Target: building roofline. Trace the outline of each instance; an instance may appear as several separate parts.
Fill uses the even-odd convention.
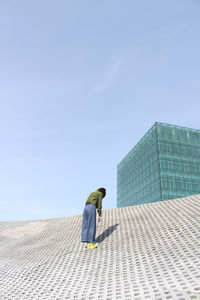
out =
[[[187,127],[180,126],[166,123],[156,121],[150,128],[139,140],[131,149],[123,159],[118,163],[117,168],[121,165],[122,162],[126,160],[129,154],[133,151],[137,150],[137,149],[140,144],[145,138],[146,135],[149,134],[150,131],[155,127],[157,127],[157,125],[161,125],[166,126],[173,128],[176,128],[185,130],[189,130],[191,131],[200,133],[200,130]]]
[[[141,142],[143,142],[145,138],[153,128],[157,126],[158,122],[155,122],[149,129],[139,140],[131,149],[127,154],[119,163],[117,166],[117,169],[123,161],[127,159],[127,157],[132,151],[136,151]]]
[[[187,127],[176,125],[166,123],[160,122],[154,122],[157,123],[159,125],[169,126],[170,127],[175,128],[173,127],[181,129],[190,130],[196,132],[200,132],[200,130],[199,129],[195,129]]]

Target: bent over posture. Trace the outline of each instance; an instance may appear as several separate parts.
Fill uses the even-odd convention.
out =
[[[83,212],[82,231],[82,237],[81,241],[87,243],[87,249],[92,249],[97,247],[99,243],[95,243],[96,227],[96,210],[97,208],[98,216],[98,222],[101,222],[102,206],[102,198],[104,198],[106,194],[106,189],[104,188],[99,188],[99,189],[89,195],[88,199],[86,201],[85,207]]]

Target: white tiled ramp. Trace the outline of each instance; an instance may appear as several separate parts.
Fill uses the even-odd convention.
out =
[[[80,242],[82,215],[66,218],[29,222],[7,223],[0,223],[0,300],[33,300],[79,299],[85,300],[92,299],[104,300],[119,299],[133,300],[154,299],[176,299],[180,300],[193,299],[200,299],[200,244],[199,240],[200,218],[200,195],[133,207],[107,210],[103,211],[103,221],[97,227],[97,234],[100,245],[98,249],[88,251]]]

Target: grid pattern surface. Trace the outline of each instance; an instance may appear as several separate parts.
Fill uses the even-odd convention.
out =
[[[191,130],[191,129],[173,126],[157,123],[157,135],[159,154],[160,173],[161,183],[161,189],[162,193],[161,198],[162,200],[178,198],[181,197],[200,193],[200,184],[199,186],[200,178],[200,130]]]
[[[156,126],[153,126],[140,141],[128,154],[119,164],[117,168],[117,207],[122,207],[139,204],[160,201],[161,197],[159,166],[158,148]]]
[[[51,300],[71,299],[114,300],[118,299],[135,300],[154,299],[158,300],[175,299],[179,300],[200,299],[200,246],[199,242],[200,222],[200,195],[131,207],[112,209],[103,211],[103,221],[97,227],[97,240],[101,243],[97,249],[87,250],[80,242],[82,215],[65,218],[31,222],[5,223],[0,223],[0,300]]]
[[[200,193],[200,131],[157,122],[153,126],[137,144],[118,165],[117,174],[117,206],[122,207],[177,198],[183,197]]]

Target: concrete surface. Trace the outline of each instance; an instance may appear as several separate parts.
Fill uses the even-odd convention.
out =
[[[97,249],[87,250],[84,245],[80,243],[82,215],[58,219],[18,222],[0,222],[0,300],[25,300],[88,299],[110,300],[123,299],[129,300],[158,299],[176,299],[180,300],[195,299],[200,299],[200,243],[199,239],[200,225],[200,195],[190,197],[125,208],[112,209],[103,211],[102,222],[97,225],[97,240],[101,243]]]

